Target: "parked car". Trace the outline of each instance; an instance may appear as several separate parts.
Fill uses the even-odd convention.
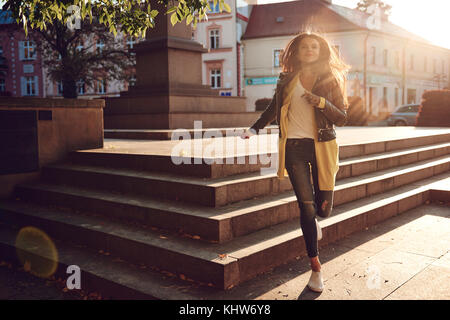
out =
[[[396,108],[390,115],[387,119],[387,125],[392,126],[415,126],[416,122],[416,118],[419,111],[420,104],[410,104],[406,105],[402,105]]]

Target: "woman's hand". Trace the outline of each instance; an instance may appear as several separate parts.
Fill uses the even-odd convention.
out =
[[[252,136],[256,134],[252,132],[254,130],[247,129],[239,136],[243,139],[248,139]]]
[[[309,104],[316,107],[319,105],[320,101],[320,97],[316,95],[305,89],[305,93],[301,96],[303,97],[307,100]]]

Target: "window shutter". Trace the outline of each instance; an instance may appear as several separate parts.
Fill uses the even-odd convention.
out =
[[[38,96],[39,96],[39,78],[38,76],[34,76],[35,91],[35,95]]]
[[[26,95],[26,86],[25,77],[21,77],[20,79],[21,87],[21,95],[24,96]]]
[[[19,60],[24,60],[24,43],[23,41],[19,41]]]

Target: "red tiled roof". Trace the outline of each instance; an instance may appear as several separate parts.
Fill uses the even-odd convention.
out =
[[[285,2],[261,5],[257,5],[253,7],[246,30],[242,39],[246,39],[281,36],[288,35],[295,35],[302,31],[307,31],[309,26],[311,31],[315,31],[320,33],[337,32],[357,30],[368,30],[366,23],[369,15],[358,10],[345,7],[334,4],[328,4],[321,0],[299,0],[297,1]],[[382,20],[381,25],[380,32],[400,37],[428,43],[428,41],[386,20]],[[277,22],[277,17],[283,17],[283,22]]]
[[[312,31],[322,32],[320,33],[328,32],[345,31],[361,29],[359,26],[344,18],[332,10],[321,0],[301,0],[297,1],[259,5],[253,6],[247,27],[242,39],[246,39],[287,35],[293,35],[305,30],[306,27],[312,26]],[[276,22],[278,17],[283,17],[283,22]]]

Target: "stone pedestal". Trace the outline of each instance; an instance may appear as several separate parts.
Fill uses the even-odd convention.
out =
[[[253,120],[257,118],[256,114],[246,112],[245,97],[229,97],[219,96],[219,92],[202,83],[202,53],[209,51],[199,43],[191,39],[192,33],[192,27],[184,22],[171,26],[170,15],[165,15],[166,8],[155,0],[151,7],[159,11],[156,19],[156,26],[146,34],[146,40],[137,44],[133,50],[136,54],[136,85],[116,98],[106,98],[105,119],[105,128],[112,129],[118,128],[141,129],[175,129],[179,127],[190,128],[194,125],[192,119],[198,120],[215,118],[219,117],[219,121],[205,121],[206,128],[210,125],[227,127],[231,126],[250,125]],[[245,123],[233,123],[232,119],[240,118],[240,112],[245,119]],[[222,116],[214,113],[234,113],[235,117]],[[121,118],[126,122],[121,124]],[[182,122],[178,119],[187,119]]]

